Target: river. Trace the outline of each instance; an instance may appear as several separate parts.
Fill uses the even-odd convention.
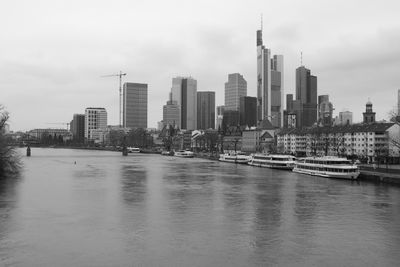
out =
[[[47,149],[33,148],[31,158],[21,156],[24,165],[20,177],[0,180],[0,266],[400,266],[400,187],[314,177],[283,171],[197,159],[186,159],[156,155],[140,154],[130,154],[127,158],[116,152],[62,149]]]

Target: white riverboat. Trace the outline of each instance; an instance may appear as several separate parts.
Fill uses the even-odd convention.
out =
[[[291,170],[294,168],[295,162],[295,157],[290,155],[267,154],[266,154],[253,154],[250,159],[248,163],[248,164],[253,166],[270,168],[281,169]]]
[[[174,154],[174,156],[178,157],[187,158],[192,158],[194,157],[194,153],[192,151],[186,150],[178,150],[180,151],[175,151]]]
[[[250,157],[241,152],[230,152],[228,153],[220,154],[219,161],[233,163],[243,164],[247,164],[250,159]]]
[[[324,157],[309,157],[296,160],[295,166],[293,172],[324,177],[331,178],[356,179],[360,175],[359,169],[357,165],[353,164],[348,160],[344,158],[326,156]]]

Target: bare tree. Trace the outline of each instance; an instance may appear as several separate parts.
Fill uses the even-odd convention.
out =
[[[15,151],[14,147],[10,146],[7,141],[5,137],[5,127],[6,123],[9,118],[9,115],[7,111],[5,111],[4,107],[0,105],[0,179],[10,174],[14,174],[18,172],[20,168],[20,161],[18,156]]]

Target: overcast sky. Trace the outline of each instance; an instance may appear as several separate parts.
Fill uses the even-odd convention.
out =
[[[328,94],[335,108],[334,115],[345,109],[352,111],[354,121],[361,121],[366,102],[370,97],[378,119],[387,119],[387,114],[397,103],[397,91],[400,87],[400,2],[396,0],[298,0],[270,1],[266,0],[228,1],[205,0],[187,1],[125,1],[121,0],[105,1],[14,0],[2,2],[0,6],[0,104],[4,105],[11,115],[11,130],[28,130],[33,128],[64,127],[50,123],[69,123],[74,113],[84,113],[85,107],[106,107],[108,114],[108,124],[118,125],[118,77],[100,78],[104,75],[125,72],[124,82],[148,83],[148,127],[155,127],[162,118],[162,107],[168,99],[172,77],[177,76],[191,76],[198,80],[198,91],[216,91],[216,105],[224,104],[224,86],[228,73],[240,72],[248,82],[248,96],[256,96],[256,30],[260,28],[260,13],[264,17],[263,43],[272,50],[272,54],[284,54],[285,93],[295,93],[295,70],[300,64],[300,51],[303,51],[303,63],[318,79],[318,94]]]

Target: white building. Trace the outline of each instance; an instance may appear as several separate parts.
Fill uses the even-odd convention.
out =
[[[393,123],[375,123],[371,124],[361,124],[340,126],[328,127],[315,127],[307,129],[287,129],[283,130],[278,134],[277,141],[277,148],[280,153],[308,156],[314,155],[318,156],[327,155],[334,155],[352,157],[363,158],[370,162],[374,161],[378,157],[399,158],[399,148],[394,145],[393,141],[399,141],[400,133],[400,125]]]
[[[92,134],[92,130],[96,129],[100,129],[105,130],[107,127],[107,113],[105,109],[106,108],[94,108],[90,107],[85,109],[85,139],[88,140],[94,140],[98,137],[97,133],[97,131],[95,135]]]

